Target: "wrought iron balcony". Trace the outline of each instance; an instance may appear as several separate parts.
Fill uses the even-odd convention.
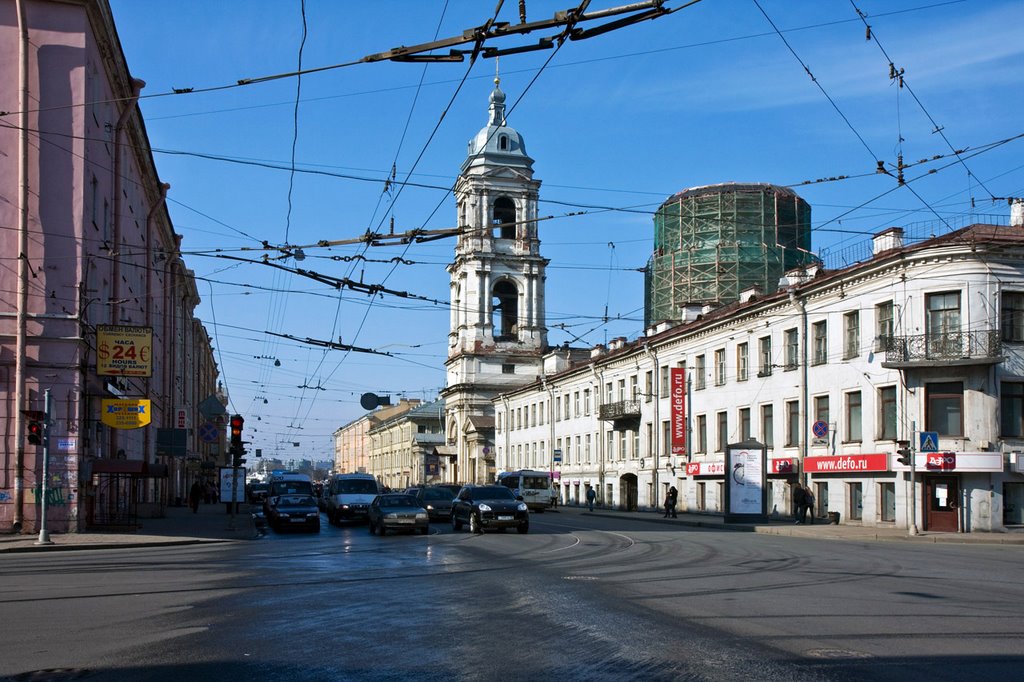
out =
[[[886,339],[885,346],[886,357],[882,367],[901,369],[931,367],[978,365],[995,365],[1005,360],[1001,354],[1002,347],[999,332],[995,330],[988,331],[958,332],[890,337]]]
[[[601,405],[599,408],[599,418],[602,420],[608,420],[613,421],[629,419],[639,419],[641,415],[641,402],[638,400],[625,400]]]

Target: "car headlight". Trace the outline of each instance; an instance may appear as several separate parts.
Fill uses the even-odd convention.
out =
[[[478,505],[478,510],[482,512],[487,512],[491,511],[491,507],[488,505],[482,503]]]
[[[349,509],[349,505],[348,504],[344,504],[340,506],[342,507],[340,508],[345,509]]]
[[[418,512],[416,515],[416,519],[419,520],[425,520],[429,517],[428,516],[425,512]]]
[[[429,511],[434,509],[433,505],[429,505],[429,503],[426,508]]]
[[[528,511],[528,507],[525,503],[521,502],[517,505],[517,510],[520,511]]]
[[[397,519],[398,515],[395,513],[387,513],[383,515],[385,519]]]

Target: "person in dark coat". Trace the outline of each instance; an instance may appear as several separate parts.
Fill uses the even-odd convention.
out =
[[[589,486],[586,493],[586,498],[588,509],[591,513],[594,509],[594,504],[596,500],[596,490],[593,486]]]
[[[795,525],[803,523],[807,512],[807,493],[801,484],[797,483],[794,485],[792,495],[795,521]]]
[[[200,501],[204,495],[204,488],[197,479],[192,485],[189,492],[189,503],[193,513],[197,513]]]
[[[677,506],[678,490],[673,486],[669,488],[669,489],[666,495],[664,505],[665,509],[664,518],[677,518],[676,504]]]

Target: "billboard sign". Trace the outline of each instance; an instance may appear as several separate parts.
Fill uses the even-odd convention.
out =
[[[675,367],[670,369],[670,403],[671,435],[671,455],[686,455],[686,414],[685,405],[686,397],[685,372],[684,368]]]
[[[96,332],[97,342],[96,350],[97,376],[119,376],[152,377],[152,328],[141,326],[111,325],[99,325]]]
[[[115,429],[134,429],[143,427],[149,424],[151,420],[150,407],[152,402],[148,399],[102,399],[101,404],[101,423]]]

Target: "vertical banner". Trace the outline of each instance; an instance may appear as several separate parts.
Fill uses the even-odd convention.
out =
[[[670,369],[670,403],[671,455],[686,455],[686,395],[685,372],[684,368],[675,367]]]
[[[726,446],[725,475],[725,494],[726,522],[735,521],[753,521],[766,518],[767,506],[766,452],[765,446],[755,441],[737,443]]]

